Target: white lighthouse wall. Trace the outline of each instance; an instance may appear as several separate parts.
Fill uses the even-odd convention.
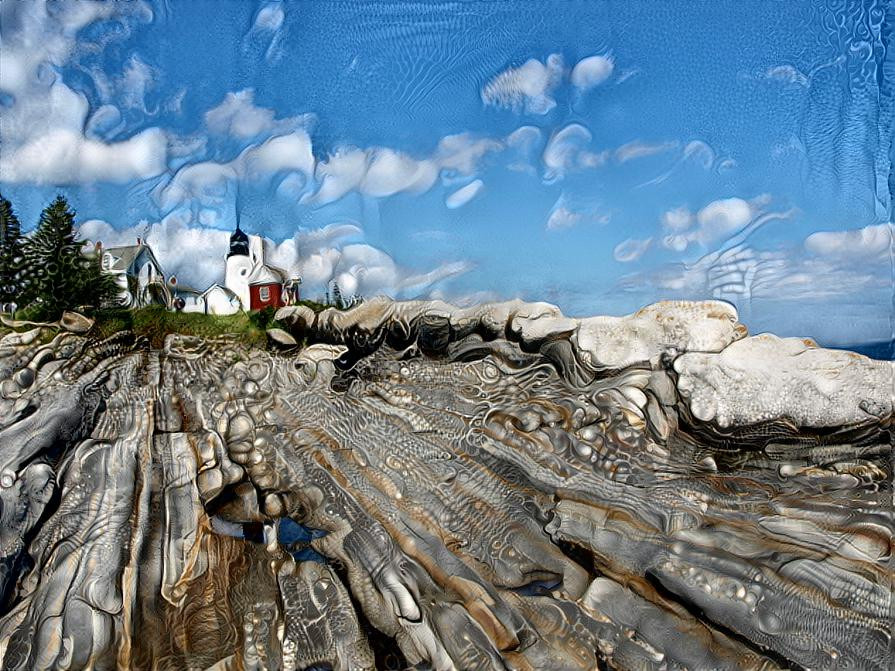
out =
[[[228,257],[226,262],[225,283],[226,288],[230,289],[239,298],[243,309],[248,310],[250,305],[250,298],[248,280],[253,268],[253,264],[250,257],[239,255]]]

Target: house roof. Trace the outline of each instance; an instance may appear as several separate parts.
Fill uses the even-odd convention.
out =
[[[284,275],[279,269],[263,264],[259,264],[248,278],[248,284],[251,285],[277,283],[282,284],[284,280]]]
[[[192,287],[184,285],[178,284],[171,288],[171,290],[175,295],[186,294],[201,295],[204,293]]]
[[[104,248],[102,254],[109,253],[115,260],[109,270],[127,272],[132,266],[144,249],[148,252],[154,265],[160,270],[162,269],[150,247],[145,244],[134,245]]]
[[[237,295],[231,290],[217,283],[214,283],[207,288],[202,294],[203,298],[209,294],[214,290],[219,290],[223,292],[230,299],[237,298]]]

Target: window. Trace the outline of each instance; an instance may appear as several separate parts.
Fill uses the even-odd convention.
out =
[[[104,270],[111,270],[113,263],[112,255],[109,253],[104,253],[102,260],[102,266]]]
[[[268,301],[270,297],[270,292],[269,287],[261,287],[259,291],[259,297],[261,301]]]

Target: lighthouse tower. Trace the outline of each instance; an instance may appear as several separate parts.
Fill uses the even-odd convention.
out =
[[[264,246],[262,238],[256,235],[248,235],[241,230],[238,224],[230,239],[230,249],[226,259],[225,286],[238,297],[243,310],[254,310],[270,307],[281,307],[292,294],[284,291],[285,272],[279,269],[264,263]]]
[[[225,287],[233,292],[239,299],[244,310],[250,309],[249,278],[258,262],[257,259],[252,258],[252,251],[248,235],[241,230],[238,224],[230,238],[230,248],[226,259],[225,282]]]

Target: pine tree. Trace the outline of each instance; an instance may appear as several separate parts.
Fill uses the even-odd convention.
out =
[[[0,306],[11,303],[20,303],[22,288],[23,240],[18,219],[14,213],[10,201],[0,196]]]
[[[82,252],[82,242],[78,240],[74,227],[75,213],[61,194],[42,212],[38,228],[26,243],[24,249],[25,271],[25,295],[29,303],[29,310],[41,318],[54,319],[61,315],[62,311],[74,309],[87,305],[97,307],[112,301],[117,291],[112,278],[101,271],[99,259],[86,257]]]
[[[343,309],[345,306],[341,290],[338,284],[338,282],[334,281],[332,291],[332,301],[334,306],[339,309]]]

